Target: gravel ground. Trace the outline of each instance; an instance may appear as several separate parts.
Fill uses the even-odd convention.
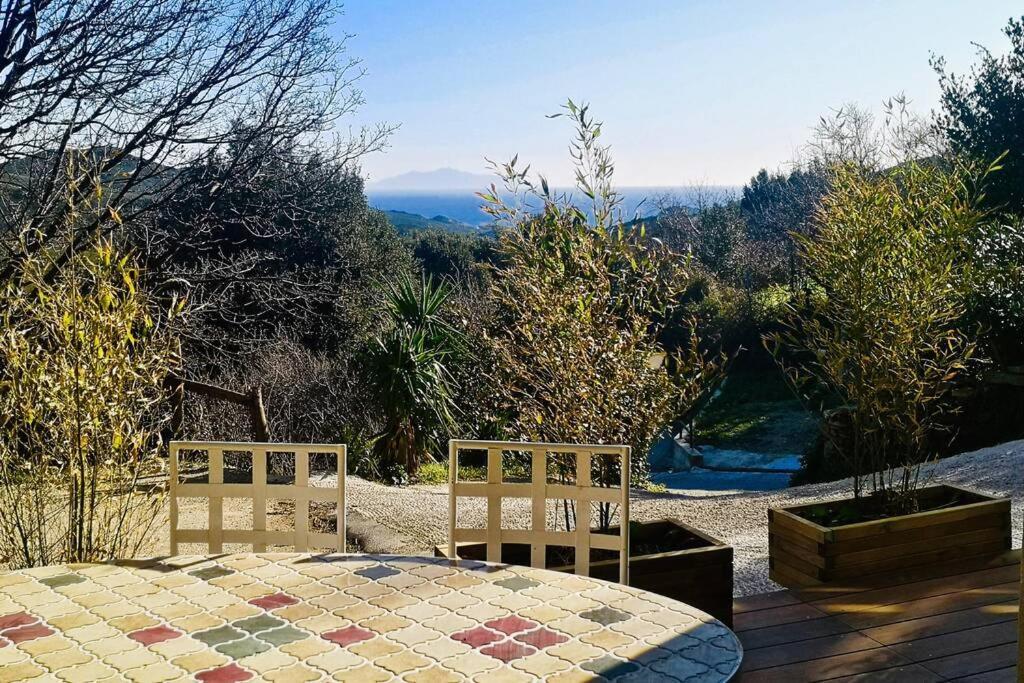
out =
[[[632,519],[640,520],[674,517],[733,545],[735,549],[735,593],[742,595],[778,590],[779,586],[768,580],[766,512],[768,507],[786,506],[848,495],[852,490],[850,480],[763,492],[724,493],[721,487],[675,491],[664,494],[634,493],[631,506]],[[444,543],[447,537],[448,499],[447,485],[420,485],[401,488],[385,486],[349,476],[345,492],[351,510],[413,540],[416,545],[391,549],[405,554],[429,551],[433,545]],[[925,467],[924,479],[928,482],[948,482],[1013,499],[1014,528],[1019,529],[1024,505],[1024,439],[948,458]],[[503,514],[505,527],[529,527],[528,501],[507,501]],[[485,518],[484,499],[467,499],[460,502],[459,524],[483,525]],[[550,524],[557,524],[557,511],[552,505],[548,511]],[[1020,545],[1019,534],[1015,534],[1015,544]]]

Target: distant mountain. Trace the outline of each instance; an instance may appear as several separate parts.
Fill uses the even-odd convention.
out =
[[[391,223],[400,234],[404,234],[419,230],[441,230],[456,233],[482,233],[476,227],[441,215],[428,218],[419,214],[396,210],[385,210],[384,212]]]
[[[378,181],[369,183],[367,187],[367,192],[437,192],[470,190],[481,191],[497,180],[495,175],[472,173],[450,168],[442,168],[429,171],[414,171]]]

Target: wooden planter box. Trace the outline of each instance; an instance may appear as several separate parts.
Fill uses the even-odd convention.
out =
[[[694,548],[645,555],[631,555],[629,562],[629,585],[687,603],[713,616],[731,627],[732,623],[733,561],[733,548],[678,521],[667,519],[653,522],[632,523],[630,530],[630,543],[633,547],[655,542],[670,530],[683,530],[692,540]],[[531,548],[526,544],[504,543],[502,547],[502,560],[507,563],[529,566]],[[617,559],[591,561],[590,576],[617,583],[619,576],[619,564]],[[486,556],[486,543],[458,543],[457,552],[460,559],[484,560]],[[435,556],[448,557],[447,546],[435,546]],[[549,566],[549,570],[573,572],[574,566]]]
[[[962,500],[957,504],[918,513],[826,528],[800,515],[819,504],[768,510],[770,579],[782,585],[793,588],[910,570],[939,569],[944,565],[964,567],[975,561],[981,564],[1009,550],[1011,546],[1010,501],[947,485],[919,489],[917,494],[922,507],[957,494]]]

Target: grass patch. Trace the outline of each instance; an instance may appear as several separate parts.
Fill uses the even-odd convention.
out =
[[[730,374],[717,397],[696,417],[696,443],[712,445],[718,448],[780,454],[803,454],[814,441],[818,431],[817,417],[805,410],[793,395],[778,371],[773,368],[761,370],[738,370]]]

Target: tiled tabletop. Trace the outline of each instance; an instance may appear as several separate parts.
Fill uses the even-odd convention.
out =
[[[0,575],[0,681],[43,679],[71,681],[123,680],[296,681],[327,679],[358,681],[517,681],[651,680],[726,681],[739,666],[741,648],[728,628],[697,609],[651,593],[593,579],[523,567],[396,556],[280,554],[239,554],[210,557],[176,557],[158,562],[44,567]]]

